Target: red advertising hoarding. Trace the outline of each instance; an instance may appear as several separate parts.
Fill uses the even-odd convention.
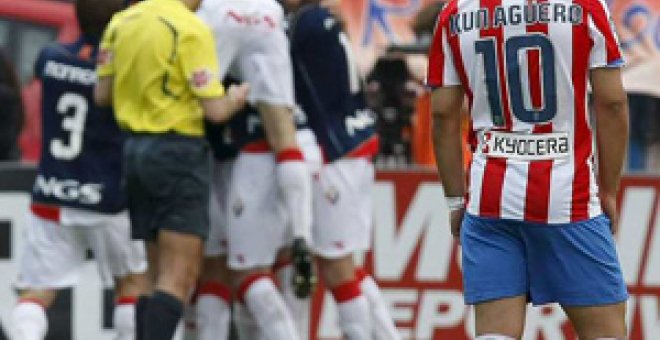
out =
[[[365,256],[364,265],[379,282],[394,318],[405,339],[446,339],[459,340],[474,338],[470,308],[464,305],[461,292],[460,249],[450,236],[443,191],[434,174],[426,172],[381,172],[374,192],[375,220],[373,251]],[[628,319],[631,340],[660,339],[660,231],[659,204],[660,178],[628,177],[623,180],[619,201],[621,208],[621,227],[617,240],[625,277],[631,296],[629,303]],[[525,333],[525,339],[561,340],[577,338],[563,313],[557,305],[540,308],[530,308]],[[336,322],[334,306],[330,297],[322,292],[317,292],[314,308],[314,328],[318,339],[339,339],[340,335]]]

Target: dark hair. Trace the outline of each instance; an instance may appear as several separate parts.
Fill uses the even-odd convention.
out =
[[[114,14],[115,13],[123,8],[124,4],[124,0],[77,0],[75,6],[77,19],[81,30],[84,35],[94,38],[99,38],[101,37],[106,26]]]

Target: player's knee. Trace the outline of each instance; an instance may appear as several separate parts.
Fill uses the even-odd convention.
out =
[[[31,301],[40,305],[45,308],[49,308],[52,304],[57,296],[57,290],[26,290],[21,292],[19,300],[22,301]]]
[[[199,280],[202,282],[209,281],[215,281],[223,283],[228,285],[230,281],[230,272],[227,266],[227,261],[226,256],[221,256],[217,257],[212,258],[208,257],[204,259],[202,271],[201,271]]]
[[[165,291],[182,298],[182,301],[194,288],[198,279],[200,270],[199,268],[199,264],[195,263],[184,263],[184,261],[172,263],[168,270],[165,271],[161,270],[160,274],[159,274],[157,288]]]
[[[329,288],[333,288],[345,283],[355,280],[355,268],[352,257],[352,253],[344,257],[336,259],[331,259],[319,258],[318,263],[319,267],[319,271],[324,282]]]
[[[130,274],[116,279],[115,289],[117,296],[138,296],[147,293],[149,290],[149,282],[148,277],[146,273],[142,273],[140,274]]]

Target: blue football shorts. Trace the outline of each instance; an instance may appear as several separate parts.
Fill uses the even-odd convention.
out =
[[[462,262],[465,298],[466,304],[473,304],[510,297],[526,295],[535,306],[555,302],[565,306],[592,306],[618,303],[626,300],[628,296],[610,227],[610,220],[604,215],[576,223],[558,224],[542,224],[519,221],[477,217],[466,213],[461,230]]]

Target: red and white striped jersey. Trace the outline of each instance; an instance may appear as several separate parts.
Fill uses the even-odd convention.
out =
[[[474,157],[469,172],[468,212],[478,216],[546,223],[566,223],[584,220],[601,214],[593,158],[593,138],[587,110],[588,70],[600,67],[620,67],[623,63],[606,4],[601,0],[451,0],[440,15],[429,57],[428,85],[432,87],[462,86],[467,94],[470,108]]]

